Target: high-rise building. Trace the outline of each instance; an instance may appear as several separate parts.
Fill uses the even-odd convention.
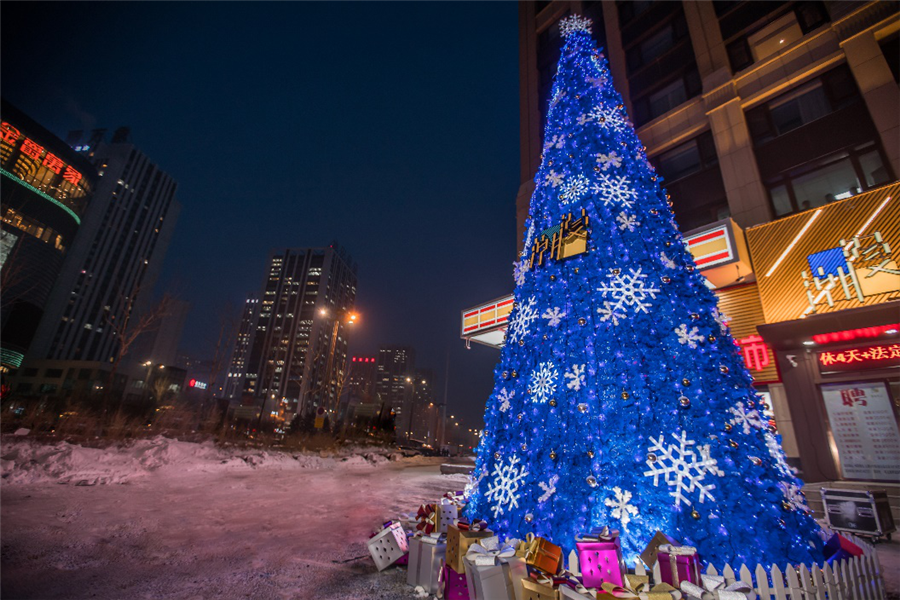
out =
[[[335,243],[326,248],[296,248],[276,251],[270,257],[267,273],[260,298],[257,322],[246,369],[244,393],[261,400],[266,415],[278,414],[287,421],[311,407],[335,408],[347,374],[347,355],[348,331],[356,296],[356,266],[346,252]]]
[[[96,165],[100,177],[92,203],[85,215],[79,235],[68,253],[64,267],[51,294],[48,305],[29,354],[29,360],[81,361],[107,363],[114,361],[120,346],[116,333],[146,309],[181,207],[175,198],[176,182],[130,142],[127,128],[119,128],[107,142],[104,131],[98,131],[83,145],[78,134],[70,134],[69,141]]]
[[[413,396],[409,418],[410,424],[409,428],[411,438],[433,445],[437,442],[437,433],[439,409],[436,399],[434,372],[430,369],[417,369],[414,378]]]
[[[348,387],[354,390],[363,397],[374,397],[378,371],[376,357],[354,356],[350,359]]]
[[[2,194],[2,234],[0,238],[0,267],[2,271],[2,301],[0,311],[0,368],[5,372],[19,368],[31,344],[46,308],[51,291],[81,225],[97,180],[97,173],[91,164],[62,141],[4,99],[2,103],[2,124],[0,128],[0,190]]]
[[[395,429],[398,439],[408,438],[409,424],[408,416],[412,399],[412,388],[406,380],[415,376],[415,352],[412,348],[404,346],[384,346],[379,348],[377,360],[377,378],[375,388],[386,408],[390,409],[394,416]]]
[[[235,339],[225,384],[224,397],[230,400],[240,399],[243,392],[246,373],[247,364],[257,324],[259,305],[259,298],[255,292],[248,295],[243,308]]]

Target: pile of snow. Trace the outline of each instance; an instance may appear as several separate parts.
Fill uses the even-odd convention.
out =
[[[180,441],[158,436],[153,438],[135,441],[126,445],[98,449],[63,442],[44,444],[17,437],[4,439],[0,448],[0,474],[4,484],[23,484],[53,482],[78,485],[123,484],[159,471],[183,474],[267,468],[281,470],[372,467],[399,459],[400,455],[387,450],[356,446],[346,447],[334,452],[308,453],[220,447],[211,442],[197,443]]]

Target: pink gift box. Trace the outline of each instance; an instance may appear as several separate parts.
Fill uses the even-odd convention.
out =
[[[579,559],[579,564],[583,579],[583,586],[590,588],[600,588],[602,583],[610,583],[620,586],[625,586],[624,576],[625,566],[620,543],[618,536],[611,539],[591,540],[575,540]]]
[[[465,574],[458,573],[449,566],[445,564],[442,571],[441,576],[443,580],[444,600],[470,600],[469,591]]]
[[[674,546],[666,544],[660,547],[658,557],[661,581],[678,588],[681,582],[687,581],[696,585],[701,585],[699,557],[696,548],[688,546]]]

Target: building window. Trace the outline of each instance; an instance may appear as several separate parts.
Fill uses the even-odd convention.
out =
[[[888,182],[891,178],[884,155],[873,142],[847,151],[845,150],[790,171],[773,181],[766,183],[776,216],[780,217],[817,207],[858,194]]]
[[[652,160],[656,169],[664,178],[668,182],[674,182],[686,176],[700,171],[717,163],[717,156],[711,132],[707,131],[699,136],[664,153]]]
[[[617,2],[620,26],[623,26],[650,9],[653,4],[653,0],[635,0],[621,1]]]
[[[675,18],[668,23],[661,29],[640,41],[627,50],[626,58],[629,75],[641,67],[657,59],[670,50],[682,40],[686,39],[688,32],[685,16],[683,12],[679,12]]]
[[[664,114],[700,93],[701,85],[699,74],[695,65],[691,65],[675,79],[670,81],[662,87],[634,101],[634,117],[635,125],[639,127],[648,122]]]
[[[748,127],[755,145],[759,146],[789,132],[843,108],[859,99],[859,94],[848,68],[842,65],[818,78],[784,94],[746,113]]]
[[[880,41],[880,46],[886,60],[896,82],[900,82],[900,33],[895,33],[885,38]]]

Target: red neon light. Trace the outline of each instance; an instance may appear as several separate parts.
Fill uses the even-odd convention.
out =
[[[757,371],[763,371],[770,363],[768,348],[759,335],[752,335],[737,342],[742,346],[745,364],[748,369],[753,369]]]
[[[51,153],[48,152],[43,161],[42,165],[47,167],[56,173],[59,174],[64,166],[66,166],[64,162],[59,158]]]
[[[719,253],[712,255],[700,258],[701,259],[695,259],[695,263],[698,265],[704,264],[730,256],[730,251],[726,250]]]
[[[865,338],[877,337],[891,330],[900,330],[900,323],[886,325],[873,327],[854,329],[815,335],[813,337],[813,341],[819,344],[848,341]]]
[[[357,361],[357,357],[353,357],[352,360],[352,362],[356,362]]]
[[[711,233],[707,234],[701,236],[690,240],[687,244],[690,246],[710,240],[715,238],[724,236],[725,232],[724,230],[719,230]]]
[[[78,184],[82,178],[82,175],[78,171],[74,170],[71,166],[67,166],[66,170],[63,174],[63,178],[67,181],[74,185]]]
[[[5,142],[11,145],[15,144],[21,135],[20,131],[6,122],[2,122],[0,125],[0,139]]]
[[[20,149],[21,153],[35,160],[39,160],[44,151],[44,148],[26,137]]]
[[[855,364],[895,359],[900,359],[900,344],[873,346],[868,348],[852,349],[839,352],[825,352],[819,353],[819,361],[822,365],[827,366],[838,364]]]
[[[190,379],[188,385],[189,387],[193,387],[192,388],[196,386],[197,380],[195,379]]]

